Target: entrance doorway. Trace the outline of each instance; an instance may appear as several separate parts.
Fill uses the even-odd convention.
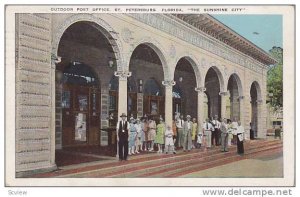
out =
[[[100,114],[100,93],[99,82],[96,76],[90,67],[82,63],[78,62],[73,62],[63,70],[63,76],[62,106],[62,146],[65,147],[69,146],[88,145],[99,145]]]

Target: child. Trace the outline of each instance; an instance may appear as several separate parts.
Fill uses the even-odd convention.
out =
[[[158,148],[158,152],[156,153],[162,153],[163,151],[162,152],[162,147],[164,143],[164,137],[165,129],[165,125],[162,118],[161,120],[160,118],[160,122],[157,126],[157,132],[155,138],[155,144],[157,144]]]
[[[170,126],[167,126],[167,128],[165,132],[165,153],[167,154],[172,151],[174,155],[175,153],[176,155],[176,152],[174,148],[173,133],[173,132]]]
[[[203,137],[203,133],[200,128],[197,135],[197,139],[196,148],[201,148]]]

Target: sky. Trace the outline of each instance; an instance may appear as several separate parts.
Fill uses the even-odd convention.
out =
[[[224,24],[232,29],[237,33],[244,37],[259,47],[267,52],[274,46],[281,47],[281,49],[283,44],[282,42],[283,38],[282,37],[282,15],[251,15],[211,15],[215,18]]]

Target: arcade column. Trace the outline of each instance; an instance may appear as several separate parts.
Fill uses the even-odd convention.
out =
[[[165,121],[166,125],[168,125],[172,127],[173,108],[173,92],[172,87],[176,84],[175,81],[171,80],[169,81],[162,81],[162,83],[165,87]]]
[[[204,121],[204,116],[203,112],[204,104],[204,96],[206,89],[205,87],[196,87],[195,90],[198,94],[198,101],[197,110],[198,124],[199,128],[202,128],[202,125]]]
[[[226,117],[226,104],[227,96],[229,95],[228,92],[220,92],[219,94],[221,97],[221,117],[218,118],[222,118]]]
[[[121,71],[117,71],[113,74],[117,77],[119,77],[119,81],[118,98],[118,118],[120,117],[122,113],[126,113],[127,115],[127,78],[131,76],[131,72],[127,71],[119,70]],[[118,142],[117,145],[117,153],[116,157],[118,157]]]

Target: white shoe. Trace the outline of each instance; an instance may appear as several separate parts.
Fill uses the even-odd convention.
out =
[[[128,155],[131,155],[131,153],[128,153]]]
[[[136,151],[136,154],[139,154],[141,152]]]

